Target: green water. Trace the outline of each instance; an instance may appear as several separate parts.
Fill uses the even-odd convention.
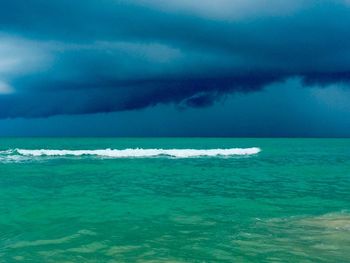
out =
[[[63,139],[16,139],[2,138],[0,142],[0,151],[18,148],[25,149],[97,149],[154,148],[199,149],[260,147],[262,151],[255,155],[227,157],[173,158],[165,156],[154,158],[107,158],[95,156],[58,156],[23,157],[13,152],[0,154],[0,262],[350,262],[350,140],[344,139],[213,139],[174,138],[152,139],[85,139],[79,138]]]

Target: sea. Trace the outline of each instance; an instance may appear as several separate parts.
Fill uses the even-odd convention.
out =
[[[0,138],[0,262],[245,262],[350,262],[350,139],[256,138]]]

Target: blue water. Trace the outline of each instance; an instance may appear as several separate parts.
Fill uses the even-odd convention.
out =
[[[1,138],[0,146],[0,262],[350,262],[350,139],[237,139],[197,138],[155,138],[151,139],[111,138]],[[222,149],[210,155],[208,149]],[[189,149],[200,150],[191,156]],[[147,155],[146,149],[153,149],[151,156]],[[254,146],[262,151],[250,151]],[[229,148],[231,152],[220,151]]]

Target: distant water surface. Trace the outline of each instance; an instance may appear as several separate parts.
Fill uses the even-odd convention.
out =
[[[0,143],[0,262],[339,262],[350,262],[350,139],[252,139],[176,138],[1,138]]]

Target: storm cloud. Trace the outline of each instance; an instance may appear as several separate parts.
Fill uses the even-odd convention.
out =
[[[55,0],[13,0],[2,2],[0,10],[0,118],[28,117],[45,117],[61,114],[82,114],[139,109],[163,103],[174,103],[181,108],[209,106],[232,92],[244,93],[257,91],[272,83],[285,81],[291,78],[300,77],[304,86],[320,86],[336,83],[350,83],[350,2],[345,0],[288,0],[284,1],[270,0],[259,1],[247,0],[187,1],[131,0],[87,0],[83,1]]]

